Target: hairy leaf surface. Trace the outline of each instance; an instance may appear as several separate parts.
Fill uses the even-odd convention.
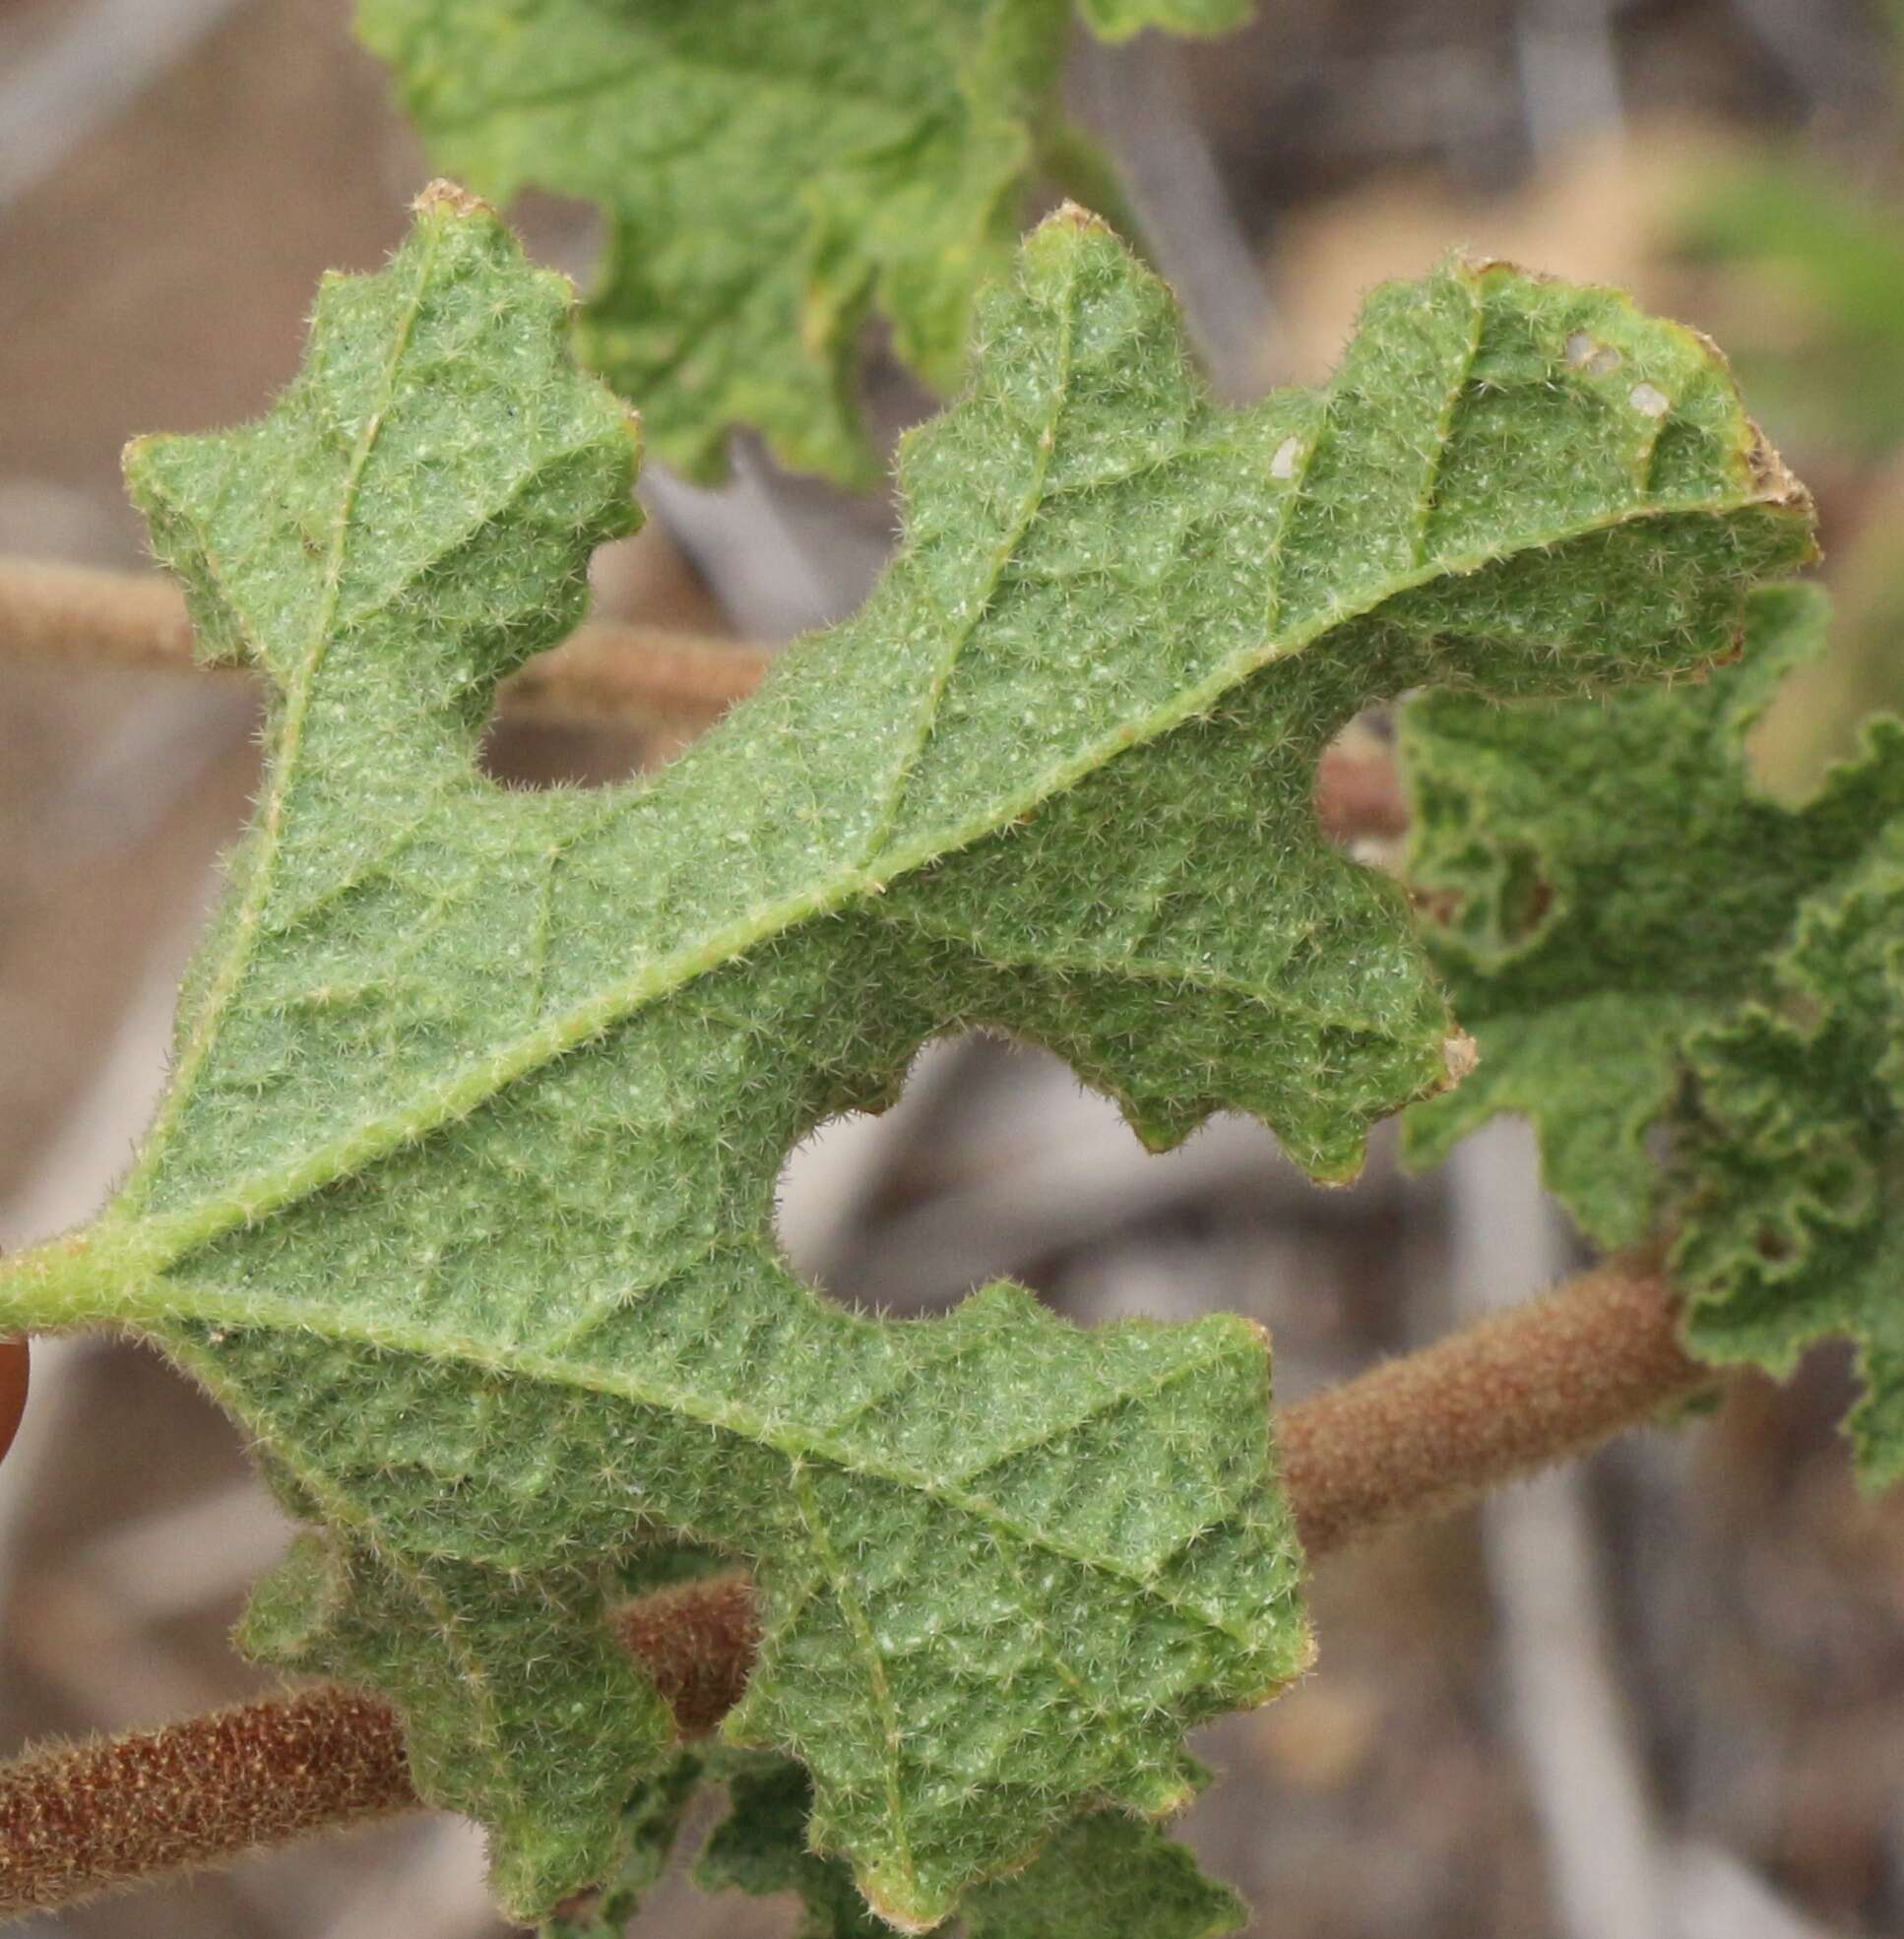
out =
[[[707,1753],[683,1750],[643,1785],[629,1808],[632,1847],[613,1885],[586,1910],[550,1920],[542,1939],[618,1939],[673,1852],[693,1788],[704,1779],[727,1787],[730,1809],[706,1842],[693,1868],[694,1881],[708,1891],[736,1890],[758,1898],[786,1894],[798,1900],[802,1913],[794,1939],[878,1939],[891,1928],[868,1909],[845,1862],[813,1851],[806,1841],[812,1786],[798,1763],[771,1753],[720,1749]],[[1245,1923],[1245,1908],[1233,1891],[1203,1876],[1190,1852],[1148,1822],[1115,1812],[1094,1812],[1059,1830],[1028,1866],[969,1892],[960,1917],[934,1931],[981,1939],[1218,1939]]]
[[[792,1278],[771,1233],[774,1182],[790,1147],[832,1113],[885,1102],[933,1033],[986,1025],[1052,1046],[1161,1147],[1226,1106],[1256,1113],[1315,1176],[1351,1176],[1372,1120],[1447,1083],[1447,1017],[1395,888],[1325,845],[1309,806],[1317,754],[1370,698],[1440,680],[1510,694],[1564,692],[1699,665],[1736,644],[1745,582],[1807,553],[1806,503],[1760,446],[1709,349],[1614,296],[1468,265],[1375,294],[1332,387],[1228,413],[1190,376],[1168,292],[1075,211],[1029,238],[1014,281],[983,306],[971,393],[904,450],[905,547],[858,617],[797,646],[758,696],[658,778],[595,793],[510,794],[481,780],[472,758],[497,678],[579,613],[589,547],[631,523],[632,443],[610,397],[563,360],[564,286],[530,271],[487,210],[439,189],[385,275],[326,284],[303,376],[258,427],[137,447],[131,482],[211,652],[256,659],[273,678],[269,777],[223,910],[182,1001],[173,1086],[131,1180],[92,1231],[9,1266],[7,1321],[139,1325],[244,1420],[284,1500],[318,1529],[259,1593],[246,1635],[272,1660],[376,1684],[403,1709],[419,1787],[486,1823],[507,1905],[533,1914],[614,1865],[628,1792],[667,1746],[664,1707],[609,1640],[602,1609],[657,1533],[745,1557],[757,1576],[764,1642],[732,1734],[799,1756],[814,1780],[812,1837],[894,1921],[926,1926],[1087,1805],[1159,1813],[1188,1794],[1185,1725],[1274,1693],[1307,1660],[1295,1541],[1270,1456],[1264,1342],[1239,1318],[1073,1330],[1004,1283],[930,1323],[856,1318]],[[1587,332],[1622,368],[1573,354]]]
[[[1056,87],[1069,9],[1063,0],[730,0],[704,7],[628,0],[359,0],[360,34],[394,69],[405,105],[440,167],[502,199],[534,186],[597,203],[607,220],[604,261],[580,327],[585,357],[641,409],[656,451],[694,476],[718,476],[733,430],[756,427],[789,465],[864,485],[875,470],[857,403],[859,341],[870,316],[888,321],[896,353],[941,392],[958,382],[978,287],[1007,270],[1043,136],[1060,117]],[[1100,34],[1121,38],[1148,25],[1205,33],[1239,24],[1248,0],[1084,0],[1080,11]]]
[[[1889,819],[1870,829],[1866,858],[1801,903],[1788,945],[1774,956],[1764,996],[1695,1035],[1689,1047],[1696,1088],[1689,1109],[1686,1219],[1674,1263],[1696,1293],[1687,1330],[1692,1347],[1717,1362],[1746,1361],[1788,1374],[1805,1346],[1836,1333],[1858,1345],[1865,1391],[1849,1421],[1861,1481],[1873,1490],[1904,1478],[1904,723],[1886,721],[1855,767],[1888,780]]]
[[[1745,656],[1699,686],[1556,708],[1487,709],[1454,696],[1430,695],[1407,711],[1403,738],[1418,826],[1412,875],[1446,916],[1432,936],[1461,1020],[1479,1038],[1480,1070],[1458,1093],[1417,1106],[1406,1122],[1409,1154],[1425,1162],[1496,1111],[1525,1112],[1541,1133],[1547,1181],[1598,1239],[1625,1244],[1669,1221],[1677,1230],[1674,1271],[1692,1295],[1688,1340],[1702,1354],[1788,1371],[1802,1346],[1831,1332],[1849,1333],[1863,1348],[1869,1396],[1852,1422],[1863,1473],[1873,1485],[1904,1474],[1904,1260],[1897,1237],[1904,980],[1904,723],[1873,721],[1859,757],[1834,769],[1812,800],[1792,809],[1752,785],[1744,738],[1791,665],[1821,648],[1826,612],[1822,594],[1788,587],[1755,595]]]
[[[1120,1813],[1097,1811],[1059,1830],[1030,1866],[977,1888],[968,1895],[959,1928],[967,1939],[1210,1939],[1240,1929],[1247,1914],[1236,1893],[1202,1875],[1191,1853],[1155,1827]],[[755,1753],[738,1760],[730,1752],[722,1772],[730,1794],[731,1812],[714,1831],[695,1867],[696,1882],[710,1889],[732,1888],[756,1896],[791,1893],[799,1899],[803,1914],[794,1939],[880,1939],[881,1923],[869,1917],[844,1864],[809,1851],[805,1838],[810,1786],[797,1764]]]

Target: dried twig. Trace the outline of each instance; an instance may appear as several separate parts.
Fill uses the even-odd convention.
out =
[[[1288,1410],[1280,1425],[1285,1480],[1312,1560],[1392,1525],[1447,1513],[1489,1487],[1579,1452],[1695,1393],[1715,1378],[1677,1344],[1678,1299],[1656,1270],[1626,1261],[1581,1276],[1555,1291]],[[0,1770],[0,1915],[61,1905],[103,1890],[228,1859],[247,1849],[413,1806],[395,1716],[372,1698],[326,1687],[103,1742],[32,1753]],[[741,1693],[758,1640],[747,1583],[730,1575],[635,1602],[618,1619],[623,1640],[657,1679],[685,1736],[707,1732]]]

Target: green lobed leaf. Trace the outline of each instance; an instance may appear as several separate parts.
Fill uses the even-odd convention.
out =
[[[1743,741],[1787,667],[1815,649],[1825,621],[1822,594],[1790,587],[1758,595],[1745,656],[1700,685],[1557,708],[1495,708],[1453,693],[1427,695],[1403,715],[1402,755],[1413,811],[1407,877],[1443,916],[1429,936],[1458,1019],[1478,1039],[1481,1065],[1458,1090],[1409,1112],[1405,1149],[1415,1163],[1436,1162],[1459,1137],[1501,1110],[1527,1114],[1541,1133],[1547,1183],[1603,1244],[1630,1244],[1652,1228],[1663,1184],[1643,1139],[1669,1106],[1681,1082],[1686,1034],[1749,989],[1790,923],[1794,905],[1834,857],[1855,858],[1863,839],[1856,796],[1798,818],[1749,784]]]
[[[1756,594],[1745,656],[1698,686],[1555,708],[1490,709],[1456,696],[1430,695],[1407,710],[1402,741],[1417,819],[1411,877],[1444,916],[1432,937],[1459,1018],[1477,1036],[1481,1067],[1459,1092],[1416,1106],[1404,1125],[1410,1157],[1429,1162],[1467,1131],[1500,1110],[1527,1114],[1541,1134],[1547,1181],[1597,1239],[1626,1244],[1670,1222],[1677,1230],[1673,1270],[1691,1294],[1688,1341],[1702,1355],[1788,1370],[1802,1345],[1836,1331],[1861,1342],[1870,1394],[1853,1422],[1863,1472],[1874,1484],[1904,1473],[1904,1347],[1894,1181],[1900,1176],[1899,950],[1904,948],[1904,724],[1874,721],[1858,758],[1834,769],[1811,801],[1790,808],[1752,784],[1745,738],[1787,670],[1821,648],[1827,614],[1821,594],[1789,587]]]
[[[640,1787],[627,1809],[632,1848],[612,1886],[587,1907],[552,1918],[542,1928],[543,1939],[619,1939],[672,1854],[696,1789],[705,1778],[728,1791],[730,1810],[706,1841],[692,1871],[695,1882],[708,1891],[735,1890],[757,1897],[790,1895],[802,1908],[795,1939],[877,1939],[892,1929],[868,1908],[844,1861],[814,1852],[806,1843],[812,1786],[799,1764],[772,1753],[718,1748],[709,1753],[683,1749]],[[1191,1853],[1150,1823],[1113,1812],[1095,1812],[1059,1829],[1027,1867],[970,1892],[962,1917],[933,1931],[979,1939],[1216,1939],[1241,1928],[1247,1912],[1234,1892],[1202,1875]]]
[[[858,617],[797,646],[758,696],[657,778],[603,791],[503,792],[473,762],[496,679],[579,613],[589,547],[631,523],[632,443],[612,401],[563,360],[563,300],[480,205],[439,189],[385,275],[326,283],[304,374],[258,427],[136,447],[128,474],[211,652],[255,658],[272,675],[268,779],[222,914],[182,999],[172,1089],[128,1184],[90,1231],[7,1265],[6,1323],[136,1325],[241,1418],[284,1501],[317,1530],[259,1595],[245,1637],[269,1660],[377,1685],[403,1712],[420,1789],[485,1823],[504,1904],[526,1917],[612,1872],[626,1846],[625,1800],[667,1752],[667,1717],[602,1618],[657,1534],[744,1557],[757,1579],[764,1642],[730,1735],[796,1754],[812,1773],[814,1848],[843,1854],[884,1917],[922,1928],[1086,1807],[1163,1813],[1189,1792],[1184,1727],[1274,1693],[1308,1659],[1295,1535],[1273,1472],[1263,1339],[1239,1318],[1073,1330],[1001,1283],[931,1323],[856,1318],[792,1278],[773,1241],[773,1192],[787,1151],[829,1115],[889,1100],[929,1036],[991,1026],[1054,1047],[1161,1148],[1224,1107],[1259,1115],[1317,1177],[1351,1176],[1372,1120],[1447,1083],[1447,1017],[1396,888],[1322,843],[1309,804],[1318,753],[1368,700],[1441,680],[1507,695],[1574,691],[1696,666],[1733,648],[1746,583],[1808,554],[1807,504],[1764,453],[1709,348],[1614,296],[1468,264],[1374,293],[1330,389],[1223,411],[1191,376],[1168,291],[1076,211],[1043,225],[981,314],[970,394],[904,447],[905,547]]]
[[[1888,815],[1866,829],[1867,853],[1800,904],[1787,945],[1772,958],[1763,994],[1694,1035],[1687,1049],[1695,1085],[1684,1130],[1685,1220],[1673,1264],[1694,1293],[1686,1333],[1694,1350],[1717,1362],[1750,1362],[1786,1374],[1804,1347],[1835,1333],[1857,1342],[1865,1392],[1849,1422],[1861,1481],[1873,1491],[1904,1477],[1904,724],[1888,719],[1871,731],[1863,756],[1833,777],[1842,789],[1855,773],[1883,787]]]
[[[960,1925],[967,1939],[1218,1939],[1242,1927],[1247,1912],[1234,1892],[1202,1875],[1191,1853],[1152,1825],[1114,1812],[1091,1813],[1058,1830],[1028,1867],[970,1892]],[[785,1758],[730,1753],[721,1770],[730,1795],[731,1812],[714,1831],[695,1867],[696,1882],[711,1890],[732,1888],[758,1897],[788,1892],[799,1898],[802,1914],[794,1939],[876,1939],[886,1928],[868,1913],[844,1864],[810,1851],[805,1837],[810,1790],[802,1769]]]
[[[886,320],[896,353],[937,390],[958,382],[978,288],[1008,270],[1025,196],[1061,113],[1056,92],[1068,12],[1065,0],[730,0],[700,8],[666,0],[359,0],[359,34],[393,68],[403,102],[439,167],[503,200],[533,186],[596,203],[607,219],[604,259],[580,328],[584,356],[642,410],[657,453],[695,477],[718,477],[732,431],[755,426],[787,464],[863,486],[876,476],[857,399],[860,340],[870,317]],[[1148,25],[1205,33],[1240,24],[1248,0],[1084,0],[1082,14],[1101,34],[1121,39]]]

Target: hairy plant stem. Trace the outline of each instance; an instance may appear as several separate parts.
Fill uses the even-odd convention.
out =
[[[1715,1371],[1688,1356],[1679,1340],[1680,1299],[1653,1261],[1629,1256],[1576,1277],[1547,1294],[1477,1323],[1426,1349],[1379,1366],[1284,1413],[1278,1429],[1285,1478],[1306,1551],[1314,1559],[1394,1526],[1452,1513],[1488,1489],[1582,1452],[1717,1383]]]
[[[1577,1277],[1553,1292],[1286,1410],[1278,1424],[1285,1480],[1310,1560],[1399,1524],[1447,1514],[1488,1488],[1576,1454],[1710,1387],[1717,1377],[1678,1344],[1679,1298],[1651,1261],[1623,1259]],[[396,1717],[373,1697],[325,1686],[140,1733],[31,1754],[0,1770],[0,1916],[63,1905],[98,1892],[229,1859],[246,1850],[414,1806]],[[616,1618],[622,1641],[655,1676],[685,1737],[708,1732],[744,1689],[758,1636],[747,1581],[730,1574],[633,1602]]]

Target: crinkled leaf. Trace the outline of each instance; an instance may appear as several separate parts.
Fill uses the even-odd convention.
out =
[[[580,327],[584,356],[641,408],[657,452],[694,476],[718,476],[732,430],[755,426],[788,464],[863,485],[875,472],[856,399],[859,335],[874,312],[891,321],[895,350],[935,387],[957,381],[976,286],[1007,264],[1042,118],[1050,115],[1067,13],[1062,0],[829,0],[793,8],[764,0],[686,8],[649,0],[361,0],[359,32],[394,69],[406,107],[438,164],[500,198],[534,186],[595,202],[607,218],[603,263]]]
[[[1788,934],[1796,903],[1829,871],[1862,853],[1867,783],[1848,777],[1799,816],[1749,783],[1743,740],[1789,665],[1815,650],[1825,622],[1822,594],[1787,587],[1757,596],[1746,654],[1701,685],[1570,706],[1496,708],[1457,694],[1429,694],[1406,710],[1401,743],[1415,829],[1407,874],[1441,916],[1429,935],[1459,1021],[1477,1039],[1481,1065],[1458,1090],[1409,1112],[1406,1149],[1415,1162],[1436,1161],[1460,1136],[1501,1110],[1525,1113],[1540,1130],[1547,1181],[1589,1232],[1606,1244],[1631,1243],[1650,1228],[1663,1183],[1643,1141],[1679,1089],[1687,1034],[1763,978],[1765,955]]]
[[[1412,876],[1444,917],[1432,934],[1460,1020],[1478,1037],[1481,1067],[1460,1091],[1410,1111],[1408,1151],[1426,1161],[1495,1111],[1525,1112],[1541,1133],[1548,1181],[1597,1238],[1625,1243],[1670,1220],[1678,1229],[1674,1269],[1692,1296],[1688,1338],[1701,1353],[1787,1370],[1801,1345],[1831,1332],[1850,1333],[1864,1348],[1869,1396],[1854,1422],[1863,1471],[1874,1483],[1904,1473],[1904,1318],[1895,1196],[1900,1167],[1899,952],[1904,933],[1904,725],[1874,721],[1858,758],[1833,769],[1812,800],[1791,808],[1752,784],[1744,739],[1787,669],[1821,647],[1826,611],[1822,594],[1789,587],[1756,594],[1745,657],[1698,686],[1565,707],[1494,709],[1447,695],[1430,695],[1409,709],[1402,737],[1417,816]]]
[[[1068,13],[1065,0],[728,0],[697,7],[653,0],[359,0],[359,32],[392,67],[406,107],[440,167],[502,199],[533,186],[597,203],[606,219],[605,258],[580,326],[584,356],[641,409],[655,450],[694,476],[718,476],[731,431],[755,426],[788,464],[863,485],[875,469],[857,403],[858,347],[869,317],[887,320],[898,355],[941,391],[959,379],[977,289],[1007,269],[1042,142],[1060,117],[1056,89]],[[1152,25],[1204,33],[1238,24],[1248,0],[1086,0],[1084,16],[1110,38]]]
[[[889,1100],[928,1036],[987,1025],[1051,1045],[1162,1147],[1225,1106],[1256,1113],[1317,1176],[1351,1175],[1371,1120],[1445,1083],[1446,1016],[1395,888],[1322,843],[1309,804],[1319,751],[1372,697],[1442,679],[1528,694],[1675,671],[1730,650],[1746,581],[1807,551],[1804,499],[1764,454],[1709,349],[1614,296],[1468,265],[1375,294],[1332,387],[1228,413],[1190,376],[1168,292],[1088,218],[1054,219],[983,312],[971,394],[905,448],[906,544],[859,616],[795,648],[761,694],[657,778],[601,792],[506,793],[472,758],[497,677],[576,616],[590,545],[630,523],[631,445],[611,400],[563,362],[561,290],[529,270],[489,213],[440,192],[385,276],[326,285],[304,375],[257,428],[138,447],[130,476],[210,647],[270,672],[269,776],[225,907],[183,1000],[172,1089],[130,1183],[89,1233],[8,1265],[8,1322],[140,1324],[241,1416],[292,1511],[322,1528],[261,1595],[248,1636],[273,1660],[378,1684],[401,1706],[423,1790],[485,1821],[505,1902],[533,1915],[617,1862],[625,1798],[666,1747],[667,1718],[602,1621],[633,1553],[660,1532],[745,1558],[757,1577],[764,1640],[734,1733],[799,1755],[816,1785],[811,1832],[889,1917],[926,1925],[1086,1805],[1162,1812],[1186,1794],[1185,1726],[1279,1689],[1307,1659],[1294,1536],[1270,1459],[1264,1343],[1241,1319],[1072,1329],[1002,1283],[929,1324],[856,1318],[793,1279],[773,1242],[773,1189],[788,1150],[829,1115]],[[1587,333],[1624,367],[1574,354]]]
[[[1684,1127],[1685,1220],[1674,1267],[1694,1292],[1687,1333],[1694,1349],[1717,1361],[1748,1361],[1787,1373],[1805,1345],[1837,1333],[1858,1343],[1866,1394],[1849,1421],[1862,1481],[1874,1489],[1904,1478],[1904,723],[1886,720],[1873,727],[1862,759],[1833,777],[1841,789],[1853,773],[1886,785],[1888,816],[1866,827],[1866,856],[1801,904],[1788,945],[1773,957],[1766,994],[1695,1035],[1688,1048],[1696,1084]]]
[[[1234,1892],[1202,1875],[1191,1853],[1149,1823],[1118,1813],[1098,1811],[1059,1829],[1028,1867],[971,1891],[959,1924],[968,1939],[1214,1939],[1241,1928],[1247,1913]],[[732,1811],[713,1833],[695,1869],[696,1881],[709,1889],[732,1888],[757,1896],[787,1893],[797,1896],[803,1911],[795,1939],[876,1939],[885,1928],[869,1916],[845,1865],[809,1850],[805,1833],[811,1793],[803,1771],[789,1760],[755,1754],[725,1768]]]

